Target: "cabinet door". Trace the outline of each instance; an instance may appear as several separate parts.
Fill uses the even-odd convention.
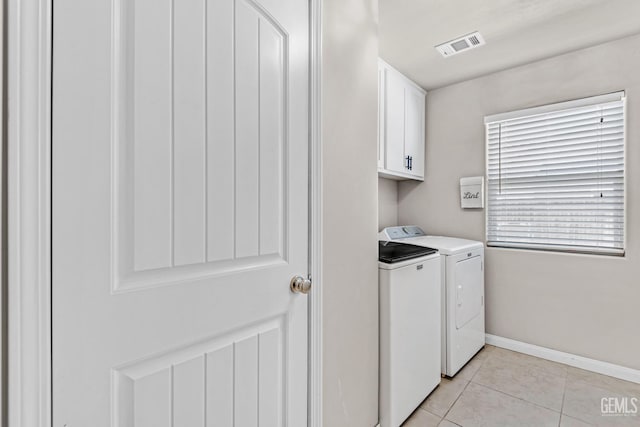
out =
[[[384,82],[385,70],[383,65],[379,64],[378,71],[378,169],[384,169],[385,165],[384,135],[385,125],[385,92],[385,86]]]
[[[425,94],[410,85],[406,85],[404,91],[405,95],[404,122],[404,156],[410,156],[410,170],[404,171],[419,178],[424,178],[424,165],[425,157],[424,153],[425,145]]]
[[[405,83],[403,79],[394,72],[387,69],[384,74],[385,76],[385,101],[384,105],[385,111],[384,137],[385,149],[385,169],[391,171],[404,173],[408,172],[404,158],[405,122]]]

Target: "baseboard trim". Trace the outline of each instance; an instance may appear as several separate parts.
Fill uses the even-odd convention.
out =
[[[630,368],[606,362],[588,358],[539,346],[494,335],[486,334],[486,343],[495,346],[556,362],[601,374],[632,382],[640,384],[640,370]]]

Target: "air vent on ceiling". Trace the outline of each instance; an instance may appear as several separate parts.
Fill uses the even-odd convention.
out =
[[[436,46],[436,49],[441,53],[443,57],[449,57],[467,50],[481,46],[485,44],[485,40],[479,32],[476,32],[466,35]]]

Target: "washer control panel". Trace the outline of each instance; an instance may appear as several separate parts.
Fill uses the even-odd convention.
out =
[[[416,226],[396,226],[394,227],[388,227],[382,230],[379,235],[379,240],[394,240],[406,238],[424,236],[426,235],[420,227]]]

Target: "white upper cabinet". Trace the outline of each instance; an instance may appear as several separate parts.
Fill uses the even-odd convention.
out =
[[[400,180],[407,179],[424,180],[425,142],[425,104],[426,92],[399,72],[383,61],[379,59],[379,105],[378,166],[379,176]]]

